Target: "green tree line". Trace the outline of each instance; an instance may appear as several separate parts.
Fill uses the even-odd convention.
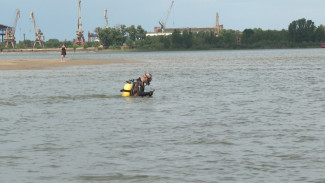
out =
[[[101,28],[97,28],[96,30],[97,34],[98,32],[99,38],[104,47],[109,48],[120,48],[120,46],[126,45],[130,47],[131,48],[135,46],[135,42],[139,40],[143,40],[146,39],[146,33],[147,33],[139,24],[136,28],[134,25],[127,27],[124,25],[118,25],[120,26],[116,26],[113,28],[107,28],[103,29]]]
[[[246,29],[242,32],[233,30],[222,30],[217,37],[213,31],[206,31],[196,32],[186,31],[182,32],[175,30],[171,35],[165,36],[146,36],[146,32],[140,25],[127,27],[124,25],[120,25],[110,28],[96,28],[95,32],[99,35],[100,43],[96,42],[87,43],[83,48],[92,47],[97,47],[101,45],[105,48],[115,49],[119,49],[123,46],[127,46],[129,48],[135,48],[141,50],[180,50],[219,49],[245,49],[268,48],[296,48],[319,47],[321,42],[325,41],[325,27],[321,25],[317,27],[313,21],[304,18],[293,21],[288,25],[288,29],[278,30],[263,30],[259,28],[251,29]],[[45,41],[45,48],[59,48],[63,43],[68,47],[78,47],[73,45],[73,41],[60,41],[56,39],[52,39]],[[18,43],[18,48],[32,48],[34,42],[29,40]]]
[[[77,48],[81,46],[77,45],[74,45],[74,42],[72,41],[60,41],[57,39],[50,39],[46,41],[44,41],[44,44],[45,48],[60,48],[64,43],[66,47],[71,48]],[[34,42],[35,41],[29,40],[25,40],[23,41],[18,41],[20,42],[16,44],[16,48],[19,49],[29,49],[33,48]],[[97,42],[88,42],[84,45],[80,47],[86,48],[91,47],[99,47],[101,43]],[[0,49],[5,49],[4,44],[5,43],[1,44],[0,45]],[[37,45],[36,44],[35,49],[39,49],[43,48],[39,45]],[[9,43],[8,47],[10,50],[12,48],[10,44]]]
[[[245,29],[242,34],[241,39],[241,47],[244,48],[295,48],[304,47],[302,48],[309,47],[319,47],[321,42],[325,41],[325,29],[323,25],[316,27],[313,21],[302,18],[303,19],[296,20],[290,23],[287,30],[275,31],[277,30],[270,30],[264,31],[260,29]]]
[[[135,28],[135,26],[126,27],[125,25],[121,25],[113,28],[97,28],[100,40],[104,47],[109,48],[119,48],[124,45],[130,48],[144,49],[149,50],[157,50],[180,49],[199,49],[222,48],[235,48],[237,44],[237,36],[239,33],[239,31],[225,30],[221,36],[217,38],[213,31],[204,31],[196,33],[189,31],[179,32],[181,31],[175,30],[171,35],[165,36],[146,36],[146,32],[140,25]]]
[[[149,50],[175,50],[179,49],[184,50],[189,49],[193,50],[202,49],[244,49],[267,48],[296,48],[319,47],[321,42],[325,41],[325,27],[322,25],[316,27],[313,21],[302,18],[303,19],[296,20],[290,23],[287,30],[263,30],[259,28],[251,29],[246,29],[242,32],[231,30],[222,30],[217,38],[213,31],[206,31],[196,32],[186,31],[182,32],[175,30],[171,35],[165,36],[145,36],[145,32],[139,25],[136,30],[134,26],[127,28],[124,26],[106,29],[100,29],[99,37],[105,47],[116,48],[125,44],[133,48]]]

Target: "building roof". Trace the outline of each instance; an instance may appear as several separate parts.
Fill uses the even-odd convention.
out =
[[[9,26],[8,26],[0,24],[0,30],[4,30],[8,27],[11,27]]]

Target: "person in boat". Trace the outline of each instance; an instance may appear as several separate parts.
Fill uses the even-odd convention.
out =
[[[133,80],[128,81],[128,82],[130,85],[132,81],[132,88],[129,90],[122,89],[121,92],[127,92],[131,94],[125,96],[152,96],[154,91],[145,92],[145,85],[150,85],[150,83],[152,80],[152,75],[148,72],[146,72],[143,76],[138,78],[139,79]]]

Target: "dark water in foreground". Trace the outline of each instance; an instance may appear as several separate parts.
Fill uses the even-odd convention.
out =
[[[137,64],[111,64],[99,66],[82,66],[59,69],[30,71],[0,71],[0,182],[149,182],[320,182],[325,182],[325,140],[325,49],[307,49],[303,50],[214,51],[181,52],[124,53],[69,55],[73,58],[121,58],[141,60],[146,62]],[[146,70],[153,73],[153,83],[147,88],[157,90],[152,98],[121,98],[119,90],[124,86],[124,81],[142,75]],[[54,55],[0,55],[0,60],[14,57],[43,58],[58,57]]]

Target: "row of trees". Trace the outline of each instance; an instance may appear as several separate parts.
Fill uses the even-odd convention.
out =
[[[325,27],[322,25],[316,27],[313,21],[307,20],[303,18],[303,19],[296,20],[289,24],[288,30],[284,30],[284,29],[280,31],[272,30],[263,31],[262,29],[245,29],[242,34],[241,39],[241,47],[248,48],[281,48],[304,47],[319,47],[321,42],[325,41]]]
[[[88,43],[83,48],[92,47],[97,47],[101,45],[105,48],[118,49],[122,46],[127,46],[130,48],[149,50],[194,49],[236,49],[259,48],[285,48],[308,47],[319,47],[320,42],[325,41],[325,27],[322,25],[316,27],[313,21],[302,18],[291,22],[287,29],[279,30],[246,29],[242,32],[231,30],[222,30],[217,38],[213,31],[192,32],[188,31],[181,32],[176,30],[169,36],[146,36],[146,32],[139,24],[136,28],[134,25],[127,27],[124,25],[119,25],[112,28],[96,28],[95,32],[97,32],[101,41],[101,43],[96,42]],[[62,42],[56,39],[51,39],[45,42],[45,46],[48,48],[57,48],[64,44],[68,47],[79,47],[73,44],[73,41],[64,41]],[[18,44],[18,48],[31,48],[34,42],[27,40]]]
[[[210,31],[204,31],[196,33],[188,31],[181,32],[176,30],[170,36],[159,36],[145,37],[146,32],[139,26],[136,28],[132,26],[128,28],[124,26],[106,29],[99,29],[99,37],[105,47],[116,48],[125,44],[132,48],[135,47],[139,49],[154,50],[185,49],[236,49],[259,48],[286,48],[309,47],[319,47],[320,43],[325,40],[325,27],[322,25],[316,27],[313,21],[302,18],[294,21],[288,26],[288,30],[263,30],[259,28],[257,29],[246,29],[242,32],[231,30],[222,30],[218,37],[215,36],[214,32]]]
[[[84,48],[93,47],[99,47],[101,44],[107,48],[109,48],[116,49],[125,44],[129,45],[130,47],[133,46],[135,41],[138,40],[142,40],[146,38],[146,33],[147,33],[139,24],[136,28],[134,25],[127,27],[124,25],[119,25],[112,28],[103,29],[101,28],[96,28],[95,32],[99,35],[101,42],[102,43],[96,42],[88,42],[84,45],[83,46]],[[78,45],[74,45],[73,41],[60,41],[57,39],[50,39],[46,41],[45,40],[44,44],[46,48],[58,48],[62,46],[64,43],[66,47],[71,48],[75,48],[79,47]],[[17,48],[19,49],[28,48],[33,48],[34,41],[28,40],[24,40],[26,41],[21,41],[17,44]],[[41,48],[40,46],[37,46],[36,49]],[[3,45],[0,45],[0,46],[3,50]]]
[[[223,31],[222,36],[216,37],[214,31],[202,31],[197,33],[195,32],[185,31],[182,33],[176,29],[170,36],[156,36],[146,37],[146,39],[138,40],[134,43],[138,49],[166,50],[171,49],[209,49],[214,48],[233,49],[237,47],[237,37],[240,33],[238,31],[228,30]]]
[[[194,33],[190,31],[186,31],[182,32],[175,30],[172,35],[166,36],[146,36],[146,32],[140,25],[135,28],[135,26],[126,27],[125,25],[120,25],[113,28],[97,28],[95,32],[98,32],[99,38],[104,47],[113,48],[119,48],[124,45],[128,46],[129,48],[133,48],[151,50],[181,49],[199,49],[222,48],[234,48],[237,43],[237,35],[239,35],[239,31],[227,30],[223,31],[222,37],[217,38],[213,32],[209,31],[205,31]]]
[[[74,45],[73,41],[69,41],[65,40],[66,41],[60,41],[57,39],[49,39],[48,41],[44,41],[44,46],[47,48],[59,48],[64,44],[69,48],[76,48],[81,47],[78,45]],[[26,40],[22,41],[18,41],[20,42],[16,44],[16,48],[19,49],[33,48],[34,42],[34,41],[29,40]],[[99,47],[101,43],[97,42],[87,42],[84,46],[83,44],[83,48],[94,47]],[[5,49],[4,44],[3,42],[2,46],[0,43],[0,50]],[[40,49],[43,48],[39,45],[38,45],[34,48],[36,49]],[[11,48],[11,45],[8,45],[8,48]]]
[[[139,24],[136,28],[134,25],[127,27],[124,25],[119,25],[112,28],[107,28],[103,29],[101,28],[97,28],[96,30],[97,34],[98,32],[99,38],[104,47],[115,48],[120,48],[123,44],[127,44],[128,46],[133,47],[135,41],[140,40],[144,40],[146,37],[146,33],[147,33]]]

